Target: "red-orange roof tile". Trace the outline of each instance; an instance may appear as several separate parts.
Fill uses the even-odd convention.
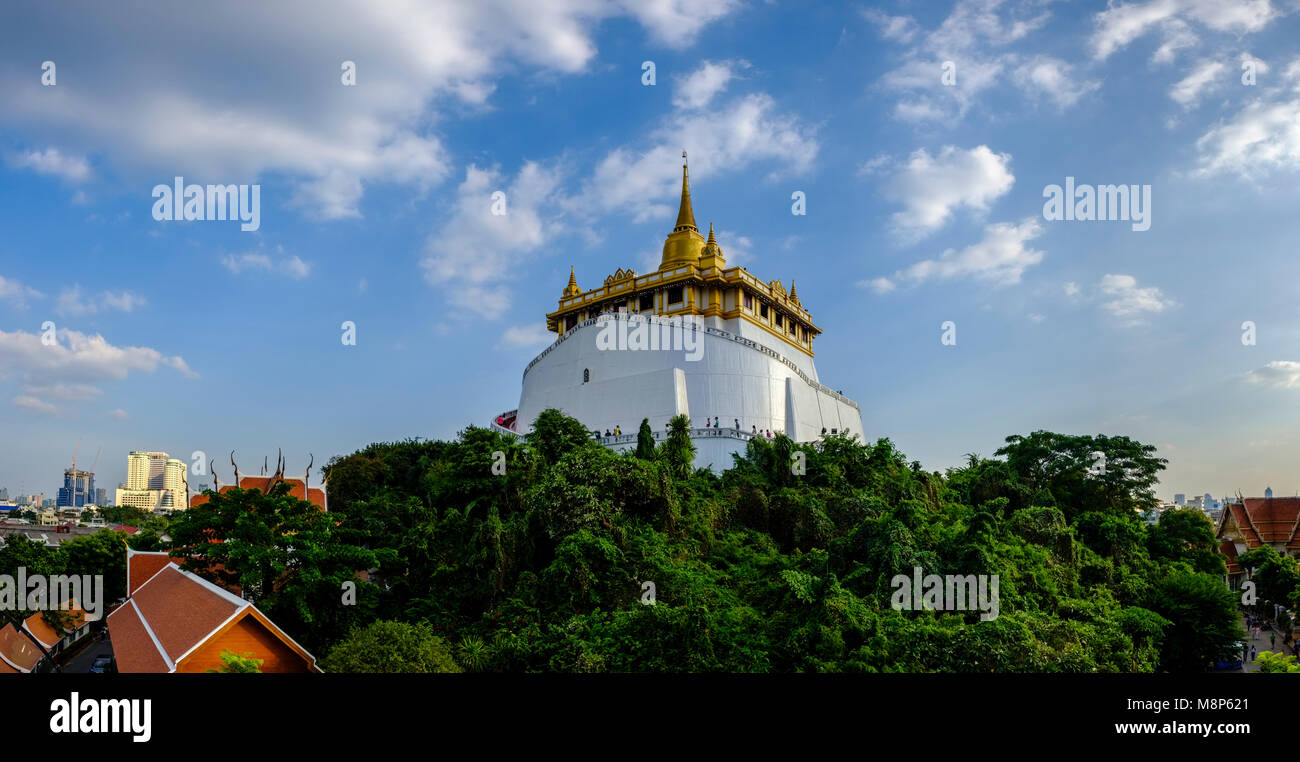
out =
[[[30,672],[43,655],[36,645],[24,634],[18,630],[10,623],[0,630],[0,659],[22,672]]]
[[[109,615],[107,622],[112,644],[114,657],[118,671],[122,673],[168,673],[171,667],[162,656],[141,619],[136,608],[129,601]]]

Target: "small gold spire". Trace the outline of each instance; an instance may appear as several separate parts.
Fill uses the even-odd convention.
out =
[[[569,281],[563,292],[563,297],[567,298],[581,294],[581,289],[577,286],[576,278],[573,266],[571,264],[571,269]]]
[[[706,245],[711,246],[716,246],[717,244],[715,236],[712,222],[710,222],[709,234],[707,240]]]
[[[681,199],[678,218],[673,232],[689,229],[699,232],[695,221],[691,204],[688,178],[687,153],[684,149],[682,154],[683,160],[683,175]]]
[[[800,304],[799,298],[798,298],[796,285],[794,280],[792,279],[790,294],[790,300],[796,304]]]

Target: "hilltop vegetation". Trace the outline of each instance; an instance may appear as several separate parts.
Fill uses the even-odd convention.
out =
[[[472,426],[454,440],[377,443],[327,464],[330,513],[290,496],[284,484],[270,492],[232,489],[171,520],[171,554],[193,558],[186,566],[224,584],[234,584],[332,671],[1130,672],[1202,670],[1241,638],[1236,597],[1225,588],[1210,522],[1196,510],[1169,512],[1153,527],[1140,521],[1163,463],[1149,447],[1124,437],[1067,436],[1045,432],[1010,437],[991,459],[969,454],[965,465],[942,474],[924,471],[884,438],[870,445],[838,435],[804,446],[783,437],[754,439],[721,476],[691,467],[694,450],[681,417],[661,446],[644,436],[635,453],[617,454],[594,443],[580,422],[546,410],[525,442]],[[998,617],[982,622],[978,611],[910,611],[891,608],[891,579],[918,566],[927,574],[999,575]],[[0,573],[25,561],[29,569],[77,571],[103,559],[121,585],[120,537],[107,532],[56,551],[15,540],[0,551]]]
[[[1057,672],[1198,670],[1229,651],[1240,634],[1235,601],[1218,576],[1223,572],[1208,519],[1193,511],[1168,514],[1159,526],[1145,526],[1138,513],[1154,504],[1152,489],[1164,464],[1152,448],[1123,437],[1066,436],[1044,432],[1010,437],[992,460],[970,455],[966,465],[943,474],[925,472],[884,439],[868,445],[837,435],[812,445],[758,438],[721,477],[692,467],[686,419],[673,421],[673,434],[657,449],[644,441],[636,454],[619,455],[593,443],[581,423],[547,410],[525,443],[477,427],[464,430],[455,442],[408,441],[373,445],[327,465],[333,526],[323,544],[359,547],[373,556],[375,573],[351,607],[337,603],[340,574],[329,575],[289,630],[346,669],[395,671],[394,653],[377,654],[370,664],[356,642],[373,642],[389,621],[405,623],[403,650],[448,652],[469,671],[942,671]],[[890,604],[890,579],[915,567],[939,574],[997,574],[1000,579],[1000,616],[981,622],[978,611],[895,611]],[[491,471],[495,452],[504,453],[505,474]],[[1105,454],[1105,473],[1093,471],[1098,450]],[[806,472],[790,468],[800,450]]]

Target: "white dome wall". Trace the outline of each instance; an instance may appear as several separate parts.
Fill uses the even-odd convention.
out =
[[[590,430],[604,431],[620,425],[623,435],[635,437],[641,418],[648,418],[653,430],[663,432],[669,419],[680,412],[691,416],[693,427],[703,427],[707,418],[718,416],[721,428],[732,428],[737,417],[745,434],[755,426],[805,442],[818,439],[823,429],[847,430],[865,438],[860,412],[849,400],[810,380],[816,378],[811,358],[804,356],[787,366],[774,351],[716,328],[700,329],[685,341],[696,349],[694,354],[682,349],[643,350],[598,348],[596,338],[606,325],[590,319],[576,327],[536,358],[525,373],[516,427],[521,434],[531,430],[533,421],[545,408],[554,407],[581,421]],[[731,466],[730,452],[744,449],[744,439],[727,436],[696,438],[697,465],[719,469]],[[590,382],[583,384],[583,369],[590,371]],[[652,322],[650,328],[664,328]],[[802,378],[792,365],[803,371]]]

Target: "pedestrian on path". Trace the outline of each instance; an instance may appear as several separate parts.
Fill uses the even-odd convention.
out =
[[[1257,652],[1256,648],[1252,645],[1250,652],[1250,661],[1253,662],[1256,660]]]
[[[1270,642],[1271,648],[1275,648],[1276,642],[1276,632],[1272,632],[1270,635]]]

